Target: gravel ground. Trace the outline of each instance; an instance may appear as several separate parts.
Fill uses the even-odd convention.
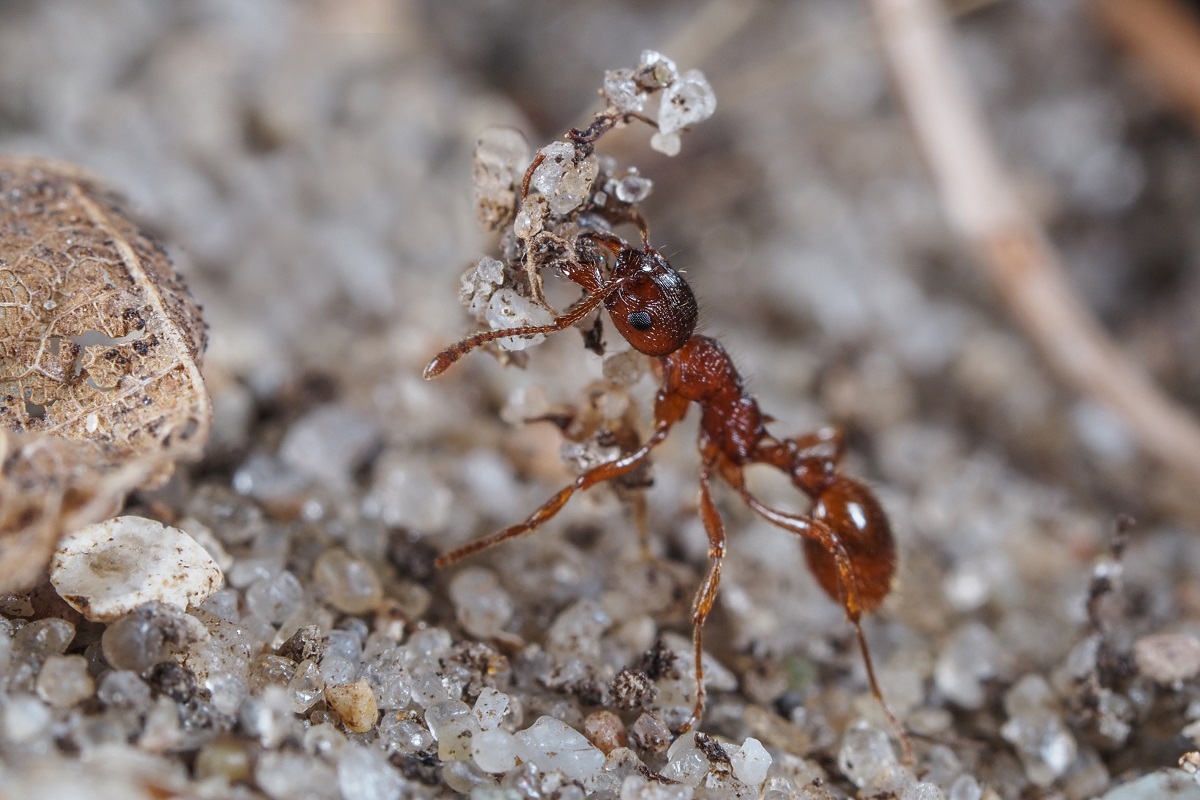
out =
[[[522,797],[746,797],[1200,797],[1200,788],[1173,766],[1200,742],[1200,595],[1195,492],[1141,458],[1119,419],[1055,381],[950,233],[888,78],[864,4],[839,0],[729,5],[527,2],[30,0],[0,4],[0,148],[75,161],[110,179],[163,239],[204,307],[211,337],[204,367],[216,414],[208,455],[160,490],[133,498],[129,513],[162,519],[206,543],[224,569],[226,587],[186,614],[153,603],[108,625],[84,621],[44,588],[0,603],[0,797]],[[717,114],[687,135],[675,159],[651,151],[641,130],[614,132],[600,148],[655,182],[644,208],[655,242],[686,275],[701,302],[701,329],[727,345],[780,433],[837,423],[848,432],[847,470],[875,487],[896,528],[901,564],[897,589],[866,626],[886,696],[912,733],[918,760],[906,767],[868,690],[851,628],[808,575],[794,539],[756,519],[730,492],[717,495],[731,538],[719,601],[706,630],[711,685],[702,738],[671,734],[689,705],[688,604],[705,567],[705,535],[696,515],[695,419],[682,425],[654,458],[648,558],[627,512],[632,499],[602,487],[575,499],[546,530],[438,573],[434,555],[524,518],[595,452],[572,447],[555,426],[522,419],[593,402],[603,362],[568,331],[531,350],[524,370],[477,353],[433,383],[419,375],[431,355],[472,328],[458,300],[460,274],[497,245],[474,221],[471,148],[484,127],[507,123],[540,146],[590,118],[604,70],[632,66],[647,47],[704,71],[717,94]],[[969,77],[1025,197],[1049,227],[1082,297],[1130,354],[1182,403],[1200,406],[1200,284],[1193,212],[1200,195],[1197,139],[1111,51],[1075,0],[1008,0],[959,16],[956,32]],[[773,504],[804,510],[788,482],[755,473],[753,489]],[[645,427],[655,386],[648,376],[631,390]],[[1121,513],[1136,516],[1125,550],[1111,546]]]

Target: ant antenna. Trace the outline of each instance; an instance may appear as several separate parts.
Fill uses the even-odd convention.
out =
[[[600,287],[598,291],[585,298],[565,313],[545,325],[508,328],[483,332],[462,340],[444,349],[431,360],[423,372],[423,379],[429,380],[439,376],[466,354],[487,343],[500,339],[516,336],[528,336],[554,333],[575,324],[605,300],[626,278],[622,276],[613,279]]]

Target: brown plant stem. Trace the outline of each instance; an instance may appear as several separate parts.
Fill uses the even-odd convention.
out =
[[[989,280],[1053,369],[1070,387],[1103,403],[1123,419],[1144,450],[1189,481],[1200,482],[1200,429],[1191,415],[1159,391],[1140,368],[1115,345],[1069,285],[1059,257],[1040,224],[1022,207],[963,79],[964,70],[952,53],[950,22],[936,0],[872,0],[882,41],[914,131],[941,192],[952,225],[974,251]]]

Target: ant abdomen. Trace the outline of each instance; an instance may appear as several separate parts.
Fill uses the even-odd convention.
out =
[[[877,608],[891,591],[896,568],[895,544],[887,517],[874,493],[863,484],[839,474],[814,500],[811,517],[829,528],[837,538],[849,558],[855,591],[847,594],[843,588],[843,576],[838,567],[834,556],[824,544],[813,538],[804,539],[804,551],[809,568],[826,594],[834,600],[845,604],[848,615],[854,619]],[[857,608],[850,607],[856,601]]]
[[[604,304],[617,331],[639,352],[654,357],[666,356],[678,350],[691,338],[697,321],[698,310],[695,298],[689,286],[660,253],[654,250],[640,251],[626,248],[619,253],[613,274],[615,278],[626,278],[605,299]]]

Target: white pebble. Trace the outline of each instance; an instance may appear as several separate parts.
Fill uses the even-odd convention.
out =
[[[712,89],[704,75],[699,70],[689,70],[664,90],[658,117],[659,132],[664,135],[671,134],[707,119],[715,112],[716,99]]]
[[[144,603],[157,600],[183,609],[198,604],[222,586],[223,573],[207,551],[186,533],[156,521],[134,516],[124,516],[85,527],[63,538],[51,562],[50,579],[58,593],[89,620],[106,622],[116,620]]]
[[[472,756],[477,766],[486,773],[506,773],[515,766],[517,755],[515,737],[503,729],[483,730],[472,738]]]
[[[337,778],[342,797],[358,800],[393,800],[402,796],[406,787],[405,781],[383,753],[360,746],[351,746],[346,748],[337,764]]]
[[[1200,641],[1188,634],[1159,633],[1145,636],[1137,640],[1134,646],[1134,660],[1140,673],[1163,685],[1169,686],[1181,683],[1200,673]]]
[[[10,745],[21,745],[33,742],[40,738],[52,721],[51,709],[34,696],[17,694],[9,697],[5,705],[0,711],[0,741]]]
[[[741,747],[731,758],[731,765],[735,776],[741,781],[751,786],[759,786],[765,781],[772,759],[770,755],[759,741],[754,738],[746,738]]]
[[[846,730],[838,755],[838,767],[856,786],[862,788],[899,763],[889,740],[887,733],[860,720]]]
[[[510,620],[514,612],[514,606],[508,592],[504,590],[494,572],[480,567],[468,567],[454,576],[449,587],[450,597],[454,605],[457,618],[465,631],[473,636],[484,639],[496,636]]]
[[[494,330],[498,330],[520,327],[545,325],[552,321],[553,316],[549,310],[507,288],[500,288],[490,297],[485,314],[485,321]],[[541,343],[546,336],[539,334],[533,336],[508,337],[497,340],[498,346],[505,350],[520,350]]]
[[[88,661],[81,655],[51,655],[44,663],[39,673],[36,686],[38,694],[48,703],[55,708],[69,708],[91,696],[94,690],[94,681],[88,671]]]
[[[660,132],[656,132],[651,138],[650,142],[651,148],[668,156],[677,156],[681,149],[681,139],[677,133],[664,134]]]
[[[346,406],[332,404],[315,409],[299,419],[288,428],[279,449],[279,459],[285,465],[317,482],[337,488],[349,488],[355,472],[371,452],[380,436],[379,428],[371,419]]]
[[[646,100],[646,94],[639,86],[634,78],[633,70],[628,69],[606,70],[603,83],[603,92],[606,99],[620,111],[626,113],[642,111]]]
[[[674,82],[678,77],[678,70],[675,62],[661,53],[653,50],[643,50],[637,71],[646,76],[652,88],[661,88]]]
[[[473,180],[477,219],[484,227],[491,230],[499,230],[511,219],[517,195],[517,187],[530,160],[528,143],[520,132],[513,128],[496,126],[484,130],[478,139],[474,153]]]
[[[508,695],[490,687],[485,687],[479,692],[473,711],[479,723],[481,729],[485,731],[496,729],[508,712],[510,700]]]
[[[593,182],[598,172],[598,163],[593,153],[575,163],[576,150],[573,144],[563,141],[555,141],[538,151],[543,157],[542,163],[534,170],[531,183],[547,200],[551,212],[557,215],[566,215],[582,204],[590,194]]]
[[[604,765],[605,755],[582,735],[560,720],[547,716],[542,716],[528,729],[519,732],[515,735],[518,756],[544,770],[560,770],[570,779],[581,780],[593,774]]]

